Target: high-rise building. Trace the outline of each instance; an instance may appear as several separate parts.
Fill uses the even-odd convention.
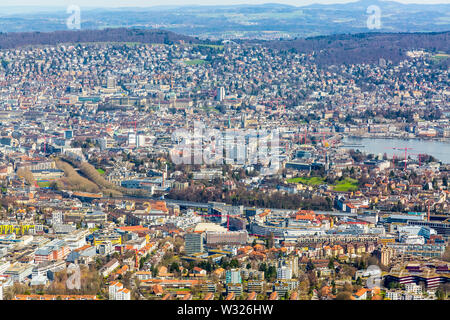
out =
[[[128,135],[128,145],[131,146],[136,146],[136,143],[137,137],[135,133],[131,133],[131,131]]]
[[[110,89],[114,89],[116,86],[116,79],[114,77],[110,76],[107,79],[107,88]]]
[[[223,87],[219,87],[218,89],[217,87],[217,91],[216,100],[219,101],[223,101],[225,97],[225,88]]]
[[[299,268],[298,261],[298,257],[294,256],[295,257],[292,257],[288,260],[286,261],[286,265],[291,269],[292,273],[292,277],[298,277]]]
[[[391,248],[384,246],[383,247],[378,249],[374,251],[374,253],[380,261],[381,264],[387,266],[389,265],[392,259],[395,255],[395,251]]]
[[[241,273],[239,269],[232,269],[226,271],[226,284],[237,284],[242,282]]]
[[[278,268],[277,269],[277,279],[286,280],[288,280],[292,278],[292,270],[290,267],[286,266],[282,266]]]
[[[52,217],[51,221],[52,225],[61,224],[63,223],[63,213],[60,211],[55,211],[52,213]]]
[[[189,233],[185,235],[185,253],[188,255],[194,254],[203,252],[203,234],[201,233]]]

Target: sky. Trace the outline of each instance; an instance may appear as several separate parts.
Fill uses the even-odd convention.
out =
[[[60,6],[77,5],[81,7],[125,7],[129,6],[140,7],[144,7],[164,5],[223,5],[246,4],[280,3],[300,6],[315,3],[329,4],[330,3],[343,3],[354,2],[357,0],[0,0],[0,7],[15,6],[31,6],[35,7],[44,6]],[[445,3],[450,3],[450,0],[395,0],[393,1],[404,3],[418,3],[422,4]]]

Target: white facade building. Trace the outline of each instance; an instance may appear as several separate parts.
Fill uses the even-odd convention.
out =
[[[109,287],[109,300],[131,300],[131,293],[129,289],[123,287],[123,284],[119,282],[112,282]]]
[[[292,277],[292,270],[290,267],[286,266],[282,266],[282,267],[277,268],[277,279],[286,280],[290,280]]]

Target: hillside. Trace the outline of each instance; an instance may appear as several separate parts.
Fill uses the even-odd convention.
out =
[[[300,53],[313,54],[316,63],[321,66],[344,64],[369,63],[377,63],[381,57],[395,63],[406,58],[406,51],[423,49],[437,53],[441,52],[450,53],[450,31],[438,33],[373,33],[347,34],[302,38],[291,40],[274,40],[270,41],[256,40],[241,40],[237,42],[249,45],[262,45],[277,50],[294,50]],[[32,45],[54,45],[64,43],[105,43],[109,42],[120,43],[149,43],[172,44],[188,43],[195,44],[216,44],[221,43],[203,40],[162,30],[143,30],[119,28],[117,29],[70,31],[59,31],[44,33],[40,32],[26,33],[14,33],[0,34],[0,49]],[[439,62],[444,66],[448,66],[450,58]],[[197,63],[194,61],[189,64]]]
[[[67,31],[39,32],[0,33],[0,49],[13,48],[30,45],[54,45],[62,43],[111,42],[129,42],[170,44],[183,42],[188,43],[201,43],[205,42],[191,37],[174,33],[169,31],[159,30],[143,30],[120,28],[115,29],[95,30]]]
[[[374,63],[378,62],[380,58],[397,62],[406,58],[406,52],[412,50],[424,49],[434,52],[450,52],[450,32],[443,32],[441,33],[373,33],[351,34],[325,36],[292,40],[270,41],[264,42],[263,44],[273,49],[288,50],[295,50],[301,53],[316,53],[315,57],[317,64],[322,65],[341,64],[370,63]]]

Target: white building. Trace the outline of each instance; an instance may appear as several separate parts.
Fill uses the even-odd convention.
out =
[[[277,279],[284,280],[290,280],[292,277],[292,268],[291,268],[287,266],[283,266],[278,268],[277,269]]]
[[[401,300],[402,296],[402,294],[401,292],[389,290],[390,291],[386,291],[386,298],[390,300]]]
[[[109,300],[131,300],[131,294],[129,289],[123,287],[123,284],[115,281],[110,284],[109,289]]]
[[[422,287],[419,285],[415,283],[408,283],[410,284],[405,284],[405,289],[408,293],[412,293],[417,295],[422,294]]]
[[[66,242],[67,246],[71,251],[82,247],[86,245],[87,244],[86,239],[86,237],[89,233],[89,231],[84,229],[79,229],[81,230],[75,230],[68,234],[64,236],[64,241]]]
[[[401,242],[408,244],[421,244],[421,245],[425,244],[425,240],[423,236],[415,235],[404,235],[400,237]]]
[[[5,271],[8,270],[11,265],[12,264],[8,261],[0,261],[0,274],[4,274]]]
[[[60,211],[54,211],[52,214],[52,219],[51,221],[52,225],[62,224],[63,222],[63,213]]]
[[[239,269],[232,269],[226,271],[226,283],[229,284],[237,284],[242,282],[241,273]]]
[[[117,259],[116,260],[115,258],[110,261],[104,266],[99,270],[99,272],[104,278],[110,275],[114,270],[120,266],[120,265]]]
[[[223,87],[219,87],[218,89],[217,87],[217,91],[216,100],[219,101],[223,101],[225,97],[225,88]]]

